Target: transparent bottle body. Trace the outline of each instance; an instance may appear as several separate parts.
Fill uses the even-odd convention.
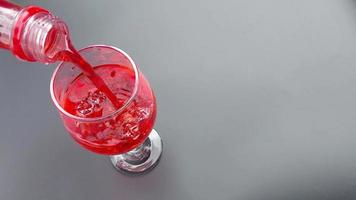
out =
[[[0,1],[0,48],[10,49],[11,40],[12,34],[12,29],[14,25],[16,18],[18,14],[22,9],[22,7],[16,4],[6,1]]]

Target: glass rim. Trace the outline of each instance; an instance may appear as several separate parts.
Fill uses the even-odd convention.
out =
[[[132,90],[131,95],[120,108],[117,109],[113,112],[104,116],[91,118],[86,118],[77,116],[70,113],[65,110],[59,103],[54,93],[54,81],[58,72],[61,67],[65,62],[64,61],[60,62],[54,71],[51,78],[50,85],[50,93],[52,101],[56,107],[60,112],[61,113],[72,119],[85,122],[95,122],[105,120],[113,117],[117,115],[123,111],[133,100],[136,96],[138,90],[139,82],[139,71],[136,65],[132,59],[127,53],[120,49],[116,47],[108,45],[104,45],[98,44],[100,45],[90,45],[79,50],[78,51],[79,53],[90,48],[98,47],[101,48],[107,48],[112,49],[124,55],[129,61],[130,62],[135,74],[135,83],[133,91]]]

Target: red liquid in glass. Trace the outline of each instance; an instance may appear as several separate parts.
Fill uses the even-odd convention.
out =
[[[117,100],[116,97],[108,87],[101,77],[96,74],[93,68],[78,52],[71,43],[69,39],[65,40],[67,41],[63,41],[67,49],[63,51],[60,51],[56,56],[57,60],[71,62],[81,69],[82,71],[98,89],[106,95],[116,108],[120,108],[120,104]],[[50,40],[52,39],[53,40],[55,38],[50,38]],[[48,43],[51,44],[51,41]]]
[[[75,140],[85,148],[96,153],[110,155],[125,153],[142,144],[152,130],[156,115],[156,104],[154,95],[145,77],[141,74],[137,77],[139,80],[139,86],[136,94],[126,107],[122,108],[129,99],[133,92],[135,85],[135,74],[131,66],[109,65],[96,66],[93,68],[76,50],[67,36],[63,42],[61,50],[57,51],[54,56],[56,60],[71,62],[81,69],[82,73],[70,83],[64,96],[62,105],[65,110],[73,115],[84,118],[93,118],[104,117],[114,113],[119,109],[124,109],[120,113],[116,113],[111,117],[93,122],[86,122],[66,117],[62,118],[67,129]],[[49,37],[47,42],[49,49],[56,37]]]
[[[87,122],[79,122],[73,123],[72,119],[64,123],[75,140],[84,147],[94,152],[108,155],[124,153],[140,145],[152,130],[156,114],[156,104],[154,95],[147,81],[142,74],[139,77],[139,87],[135,97],[128,104],[122,111],[109,120],[105,120],[93,123]],[[132,68],[118,65],[102,65],[97,66],[93,69],[97,76],[104,80],[110,90],[115,96],[117,105],[114,106],[111,100],[83,73],[73,80],[69,86],[63,98],[64,109],[73,115],[85,118],[95,118],[109,115],[113,113],[117,110],[116,106],[123,107],[133,93],[135,85],[135,75]]]

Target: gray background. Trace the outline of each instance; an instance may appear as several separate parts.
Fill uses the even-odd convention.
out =
[[[128,177],[115,172],[107,158],[87,152],[76,144],[66,132],[50,99],[49,92],[49,81],[55,65],[49,66],[20,62],[4,50],[0,54],[0,199],[63,200],[73,199],[98,200],[138,199],[153,200],[161,199],[180,200],[189,199],[256,200],[331,199],[335,200],[356,198],[356,38],[356,0],[301,0],[297,1],[275,0],[266,1],[246,0],[170,0],[128,1],[116,0],[106,1],[66,0],[54,1],[37,0],[19,1],[23,4],[36,4],[48,8],[68,22],[75,45],[79,48],[92,44],[109,44],[122,48],[130,54],[148,78],[156,93],[159,107],[156,127],[164,141],[164,154],[158,167],[149,174],[141,177]]]

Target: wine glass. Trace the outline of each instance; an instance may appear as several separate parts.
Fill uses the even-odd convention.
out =
[[[105,95],[95,87],[79,68],[68,62],[63,62],[58,65],[52,76],[50,87],[50,91],[52,100],[59,113],[65,127],[76,142],[86,149],[95,153],[109,155],[112,163],[117,170],[133,175],[147,172],[155,166],[158,162],[162,152],[162,144],[160,136],[153,128],[156,116],[156,100],[153,92],[148,82],[127,53],[115,47],[103,45],[93,45],[80,50],[79,53],[87,62],[93,66],[95,71],[104,81],[116,96],[121,106],[119,107],[113,107],[109,100],[105,99]]]

